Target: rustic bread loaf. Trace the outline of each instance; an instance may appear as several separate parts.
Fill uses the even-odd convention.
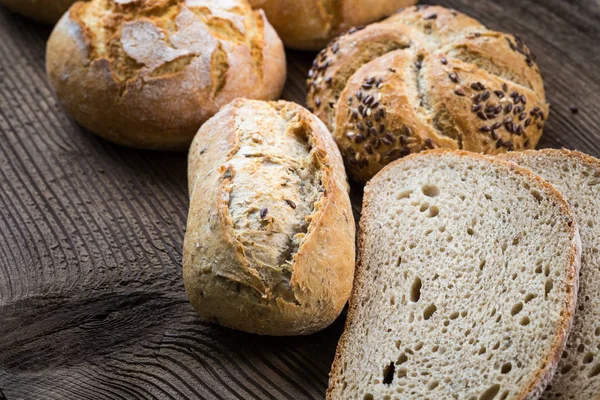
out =
[[[114,142],[135,147],[155,149],[186,149],[203,122],[236,97],[275,99],[281,94],[286,74],[285,56],[282,43],[262,12],[252,10],[247,0],[129,0],[94,0],[76,3],[57,25],[48,42],[47,67],[49,78],[64,106],[82,126]]]
[[[0,0],[0,4],[7,6],[10,9],[22,15],[44,23],[53,24],[57,22],[60,18],[77,0]]]
[[[520,39],[508,34],[491,31],[468,16],[442,7],[420,6],[407,9],[383,21],[359,30],[353,30],[335,40],[318,55],[309,74],[307,104],[330,128],[344,157],[350,177],[361,182],[367,181],[388,163],[409,154],[432,148],[462,149],[489,154],[536,147],[548,112],[541,75],[532,55]]]
[[[401,8],[415,4],[417,0],[249,0],[254,8],[262,8],[282,39],[286,46],[297,49],[306,50],[322,50],[330,40],[354,26],[364,25],[378,20],[391,14]]]
[[[239,99],[225,107],[202,127],[193,141],[189,156],[189,181],[191,201],[184,247],[183,270],[185,286],[191,302],[202,317],[230,327],[254,333],[273,335],[309,334],[328,326],[339,315],[349,296],[352,284],[355,258],[355,229],[342,159],[327,129],[315,116],[296,104],[282,101],[272,103]]]
[[[397,161],[380,172],[366,187],[359,237],[359,262],[345,330],[340,341],[330,378],[329,399],[465,399],[476,400],[537,398],[554,372],[571,326],[575,305],[580,257],[580,242],[576,224],[566,201],[556,189],[529,171],[514,164],[467,152],[437,150]]]
[[[575,151],[546,149],[541,151],[530,151],[508,154],[506,158],[530,169],[555,186],[569,201],[580,229],[582,244],[582,260],[580,276],[580,286],[573,328],[568,340],[566,348],[559,363],[557,373],[542,398],[548,399],[600,400],[600,178],[600,161],[591,157]]]

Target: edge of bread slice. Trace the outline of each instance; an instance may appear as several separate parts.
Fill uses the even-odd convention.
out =
[[[434,150],[401,159],[383,169],[366,187],[359,236],[359,260],[345,330],[340,340],[330,375],[327,399],[443,399],[494,400],[538,398],[554,373],[572,324],[577,293],[581,246],[577,227],[568,203],[554,187],[526,169],[509,162],[463,151]]]
[[[580,286],[573,328],[554,378],[543,395],[543,399],[557,399],[600,400],[600,160],[576,151],[551,149],[505,154],[503,158],[528,168],[556,187],[569,201],[579,227],[582,241],[582,260],[580,274]]]

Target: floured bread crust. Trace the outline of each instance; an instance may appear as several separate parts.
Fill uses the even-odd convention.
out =
[[[185,149],[202,123],[236,97],[275,99],[280,95],[286,76],[285,56],[282,44],[262,12],[252,11],[246,0],[94,0],[76,3],[57,25],[48,42],[47,72],[59,98],[71,115],[86,128],[114,142],[135,147],[158,149]]]
[[[185,286],[191,302],[203,318],[249,332],[271,335],[309,334],[326,327],[339,315],[349,296],[353,280],[355,245],[355,229],[342,159],[328,131],[317,118],[298,105],[282,101],[271,103],[238,99],[225,107],[200,129],[190,149],[189,161],[190,209],[184,245],[183,270]]]

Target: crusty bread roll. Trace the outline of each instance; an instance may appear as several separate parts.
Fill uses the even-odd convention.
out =
[[[309,74],[307,104],[330,128],[345,159],[348,173],[354,180],[366,182],[388,163],[414,152],[439,147],[492,154],[535,147],[541,135],[548,111],[541,74],[532,54],[518,37],[489,30],[468,16],[446,8],[431,6],[420,6],[407,9],[381,22],[347,34],[335,40],[317,57]]]
[[[576,303],[581,252],[581,243],[576,222],[568,203],[554,187],[528,170],[499,159],[462,151],[434,150],[391,163],[369,182],[365,190],[359,237],[359,260],[345,330],[340,340],[330,376],[327,399],[390,399],[537,400],[554,373],[572,325]]]
[[[95,0],[76,3],[56,26],[48,42],[47,57],[47,72],[59,98],[66,108],[81,125],[114,142],[134,147],[154,149],[185,149],[203,122],[216,113],[220,107],[239,97],[262,99],[277,99],[284,85],[286,73],[285,55],[282,43],[262,12],[252,10],[246,0],[128,0]]]
[[[262,8],[286,45],[291,48],[303,50],[322,50],[331,39],[354,26],[358,26],[374,22],[391,14],[401,8],[415,4],[417,0],[249,0],[254,8]]]
[[[7,6],[10,9],[22,15],[35,20],[38,21],[50,24],[55,24],[76,0],[0,0],[0,4]]]
[[[191,201],[183,253],[183,274],[186,289],[191,302],[203,318],[244,331],[270,335],[308,334],[325,328],[339,315],[349,296],[352,284],[355,258],[355,228],[342,159],[327,129],[315,116],[296,104],[282,101],[273,103],[238,99],[225,107],[202,127],[196,136],[190,149],[188,175]]]

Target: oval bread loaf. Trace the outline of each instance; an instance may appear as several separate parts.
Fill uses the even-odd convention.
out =
[[[492,154],[535,147],[541,135],[548,112],[542,79],[532,54],[519,38],[487,29],[474,19],[453,10],[432,6],[420,6],[409,8],[383,21],[359,30],[353,30],[335,40],[318,55],[309,74],[307,104],[330,128],[344,157],[349,177],[364,183],[390,162],[409,154],[438,147]]]
[[[287,47],[303,50],[322,50],[330,40],[354,26],[358,26],[374,22],[391,14],[401,8],[415,4],[417,0],[250,0],[253,7],[263,9]]]
[[[277,99],[281,92],[286,78],[285,54],[282,43],[262,12],[252,10],[247,0],[94,0],[75,4],[56,26],[48,42],[47,55],[47,72],[58,97],[68,111],[79,123],[93,132],[119,144],[148,149],[186,149],[202,123],[235,98]]]
[[[298,105],[282,101],[272,103],[238,99],[225,107],[202,127],[195,138],[189,153],[190,210],[184,246],[183,271],[185,286],[191,302],[203,318],[244,331],[270,335],[308,334],[325,328],[339,315],[349,296],[353,278],[355,250],[355,229],[342,159],[329,133],[320,120]]]
[[[78,0],[0,0],[0,4],[7,6],[10,9],[22,15],[35,20],[38,21],[50,24],[56,23],[69,8],[73,4]]]
[[[581,246],[577,227],[568,203],[554,187],[526,169],[505,161],[468,152],[435,150],[400,160],[383,169],[366,187],[359,236],[359,262],[345,330],[340,341],[330,377],[329,399],[436,399],[503,400],[537,399],[554,374],[571,327],[576,302]]]
[[[589,400],[600,400],[600,212],[600,160],[578,152],[566,150],[545,149],[538,151],[528,151],[503,155],[507,159],[530,169],[555,186],[567,199],[573,210],[580,229],[582,244],[582,258],[579,293],[573,328],[558,366],[557,374],[541,398],[545,400],[560,399]]]

